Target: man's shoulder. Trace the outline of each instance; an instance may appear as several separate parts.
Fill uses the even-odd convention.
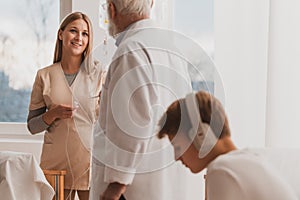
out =
[[[134,57],[139,57],[137,56],[141,53],[145,53],[146,50],[147,52],[147,48],[143,42],[134,38],[126,38],[118,47],[113,57],[113,59],[114,61],[119,60],[123,58],[126,58],[126,56],[134,55]]]

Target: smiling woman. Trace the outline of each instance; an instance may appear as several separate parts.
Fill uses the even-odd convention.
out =
[[[37,71],[31,94],[27,122],[29,131],[34,134],[44,131],[44,141],[41,158],[41,168],[47,170],[66,170],[64,189],[66,199],[73,199],[76,192],[81,200],[87,200],[89,196],[89,176],[91,152],[91,137],[94,124],[97,118],[97,110],[99,103],[99,98],[90,99],[85,94],[91,92],[99,95],[101,87],[101,80],[99,79],[102,71],[101,65],[93,61],[91,53],[93,46],[93,33],[91,21],[87,15],[81,12],[73,12],[66,16],[58,29],[53,63]]]

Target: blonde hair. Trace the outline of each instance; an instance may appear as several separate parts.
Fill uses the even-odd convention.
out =
[[[89,35],[87,47],[83,53],[82,58],[82,63],[80,64],[83,64],[85,69],[88,70],[92,63],[92,58],[91,54],[93,46],[93,35],[92,24],[88,16],[80,12],[74,12],[65,17],[61,24],[59,29],[57,33],[56,45],[55,46],[54,56],[53,63],[56,63],[61,61],[62,57],[62,42],[59,38],[59,34],[60,30],[63,31],[66,27],[69,24],[76,20],[81,19],[82,19],[87,23]]]
[[[124,15],[131,14],[136,13],[134,14],[145,15],[149,15],[150,13],[152,2],[154,0],[110,0],[107,2],[112,2],[115,6],[118,12],[119,12]]]

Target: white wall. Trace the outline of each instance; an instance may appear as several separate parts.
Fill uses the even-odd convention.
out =
[[[300,101],[300,94],[299,89],[300,81],[299,77],[300,71],[300,62],[298,58],[300,53],[300,28],[299,24],[300,14],[300,1],[296,0],[228,0],[226,1],[215,1],[215,59],[223,79],[226,97],[226,108],[231,124],[234,141],[238,143],[240,147],[251,146],[286,147],[299,147]]]
[[[300,14],[300,0],[288,0],[284,1],[278,0],[272,0],[270,3],[270,20],[269,43],[269,52],[268,57],[269,61],[268,66],[268,89],[267,108],[266,145],[274,147],[300,147],[300,138],[299,129],[300,119],[299,115],[300,111],[300,91],[299,93],[300,80],[299,76],[300,72],[300,63],[299,59],[300,51],[300,28],[299,24]]]
[[[42,147],[43,141],[43,134],[33,135],[31,135],[27,129],[25,124],[15,124],[13,125],[14,129],[14,131],[12,131],[11,126],[12,128],[12,124],[2,123],[1,122],[0,137],[0,151],[12,151],[25,152],[32,153],[35,157],[38,162],[40,161],[40,155]]]
[[[105,34],[104,30],[100,28],[99,23],[99,14],[100,4],[100,0],[90,0],[87,2],[88,1],[76,0],[72,0],[72,11],[80,11],[88,15],[88,16],[92,22],[94,31],[94,45],[95,47],[100,44],[103,43],[104,38],[104,34]]]
[[[225,108],[228,115],[233,138],[239,147],[252,146],[265,146],[265,128],[266,100],[267,68],[268,42],[267,42],[269,26],[268,22],[269,16],[268,10],[269,4],[269,0],[231,0],[221,1],[216,0],[215,3],[215,62],[223,80],[223,84],[225,89],[226,103]]]

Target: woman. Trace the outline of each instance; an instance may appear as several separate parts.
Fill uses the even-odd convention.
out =
[[[41,169],[66,170],[67,172],[65,178],[65,199],[74,199],[76,191],[81,200],[87,200],[89,197],[89,182],[91,138],[93,125],[98,115],[96,111],[98,107],[102,72],[100,66],[93,62],[91,55],[93,36],[93,32],[91,23],[89,19],[85,14],[78,12],[74,12],[67,16],[62,22],[58,31],[53,64],[38,71],[35,80],[32,91],[27,122],[29,131],[33,134],[35,134],[45,130],[44,141],[41,158]]]

